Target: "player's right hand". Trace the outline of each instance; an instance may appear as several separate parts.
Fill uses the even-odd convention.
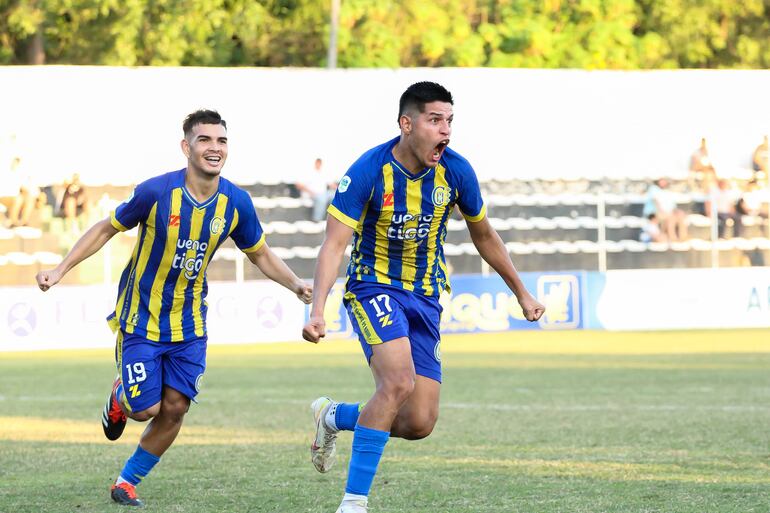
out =
[[[529,294],[526,294],[526,296],[518,300],[526,320],[533,322],[537,321],[541,318],[545,311],[545,306],[542,304]]]
[[[325,336],[325,322],[323,317],[311,317],[303,328],[302,335],[305,340],[314,343],[318,343],[320,339]]]
[[[41,290],[45,292],[51,287],[58,283],[62,277],[62,274],[56,269],[51,269],[53,270],[41,271],[36,275],[36,279],[38,286]]]

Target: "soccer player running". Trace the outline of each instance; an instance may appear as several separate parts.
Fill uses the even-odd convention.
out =
[[[453,119],[453,101],[451,93],[437,83],[421,82],[410,86],[400,98],[398,119],[401,135],[364,153],[341,180],[328,213],[326,235],[318,258],[314,284],[314,300],[310,317],[303,330],[303,338],[314,343],[325,335],[324,306],[349,240],[353,235],[353,248],[348,268],[344,302],[373,374],[376,390],[365,404],[333,402],[329,397],[320,397],[312,404],[317,434],[311,448],[312,462],[318,471],[327,472],[334,463],[337,433],[342,430],[354,431],[352,449],[345,494],[337,513],[366,513],[368,494],[386,443],[391,436],[412,440],[428,437],[437,421],[441,378],[439,294],[450,285],[443,250],[449,216],[455,205],[460,208],[478,252],[503,278],[517,298],[527,320],[537,321],[545,309],[525,288],[498,233],[491,227],[475,173],[466,159],[448,147]]]
[[[111,490],[111,498],[121,505],[144,506],[136,495],[135,486],[149,473],[176,438],[191,402],[196,397],[204,371],[207,341],[205,297],[207,293],[206,269],[215,251],[229,237],[266,276],[292,291],[305,303],[310,303],[312,288],[299,279],[269,248],[249,194],[220,175],[228,154],[226,123],[215,110],[198,110],[184,119],[181,145],[188,167],[152,178],[138,185],[130,198],[116,208],[110,217],[97,223],[83,236],[55,269],[38,273],[36,282],[44,292],[60,281],[70,269],[96,252],[117,233],[139,225],[136,247],[120,279],[116,309],[107,319],[117,335],[116,356],[118,374],[102,416],[103,431],[109,440],[121,437],[128,416],[137,421],[151,420],[141,437],[137,450],[127,461]]]

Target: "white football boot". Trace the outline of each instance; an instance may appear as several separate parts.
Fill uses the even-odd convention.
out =
[[[311,404],[311,409],[313,412],[316,428],[315,438],[311,446],[311,459],[313,464],[317,471],[324,473],[328,472],[334,464],[336,459],[336,442],[338,430],[334,430],[327,426],[325,418],[331,409],[336,409],[338,403],[327,397],[320,397]],[[350,510],[351,512],[360,510]]]
[[[335,513],[367,513],[367,500],[356,500],[354,501],[343,501]]]

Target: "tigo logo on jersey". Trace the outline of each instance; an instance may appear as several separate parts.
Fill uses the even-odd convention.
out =
[[[343,193],[347,191],[349,186],[350,185],[352,181],[350,177],[346,175],[340,180],[340,181],[337,188],[338,192]]]
[[[181,216],[179,215],[173,215],[173,214],[169,216],[168,228],[169,227],[179,227],[180,225]]]
[[[210,223],[210,233],[213,235],[217,235],[223,230],[224,226],[224,220],[219,217],[213,217]]]
[[[383,207],[393,207],[394,205],[394,194],[392,193],[385,193],[383,196]]]
[[[449,203],[450,199],[450,191],[448,187],[438,186],[433,189],[432,195],[432,200],[434,205],[438,207],[445,206]]]
[[[208,245],[209,243],[190,240],[179,239],[177,242],[177,248],[185,251],[181,254],[175,253],[172,264],[172,268],[184,270],[184,276],[190,280],[196,279],[202,267]],[[188,249],[194,252],[188,258]]]
[[[415,214],[406,213],[404,214],[393,214],[391,218],[391,224],[387,229],[387,237],[391,239],[400,240],[410,240],[420,242],[428,236],[430,231],[431,223],[434,217],[432,214]],[[414,222],[413,226],[407,227],[406,224]]]

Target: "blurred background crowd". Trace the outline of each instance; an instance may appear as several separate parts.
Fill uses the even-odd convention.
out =
[[[768,215],[768,138],[770,130],[770,7],[760,0],[704,2],[636,0],[567,1],[443,0],[246,0],[205,2],[89,0],[40,0],[0,2],[0,205],[0,284],[28,283],[38,268],[57,262],[89,225],[106,215],[146,177],[183,166],[178,147],[180,119],[197,107],[217,108],[229,122],[232,146],[225,175],[249,190],[272,245],[303,277],[309,277],[322,235],[325,210],[345,169],[365,150],[396,135],[395,112],[398,95],[411,82],[427,79],[441,82],[455,94],[456,125],[451,144],[474,164],[487,199],[490,217],[521,270],[587,270],[765,265],[770,257]],[[450,222],[445,252],[455,272],[486,272],[458,217]],[[210,278],[230,280],[257,277],[249,265],[244,272],[238,253],[224,248],[210,269]],[[89,282],[115,279],[97,263],[68,279]],[[122,267],[132,243],[114,243],[111,267]]]

